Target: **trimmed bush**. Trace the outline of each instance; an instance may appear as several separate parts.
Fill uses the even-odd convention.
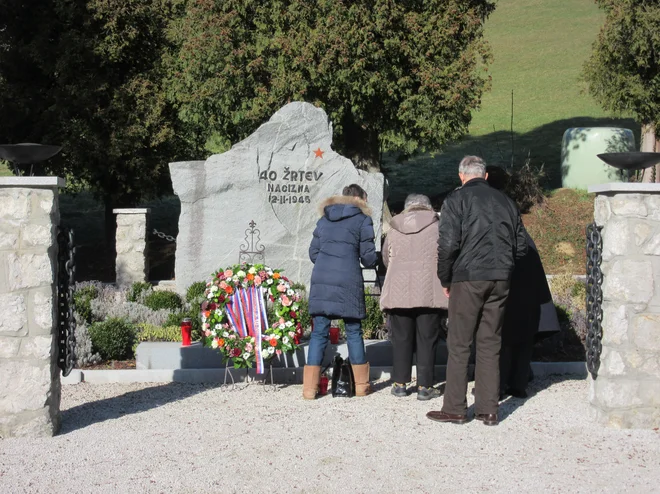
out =
[[[123,319],[111,318],[105,321],[94,323],[89,329],[89,333],[92,343],[93,351],[98,352],[103,360],[126,360],[134,357],[133,348],[136,338],[136,327]]]
[[[141,324],[137,326],[137,335],[136,340],[133,346],[133,351],[134,355],[137,347],[140,342],[149,341],[155,341],[178,342],[182,341],[181,330],[179,326],[156,326],[148,324]]]
[[[117,318],[124,319],[133,324],[146,323],[158,326],[163,325],[170,315],[171,311],[167,309],[163,309],[155,311],[139,303],[133,302],[121,302],[101,298],[92,300],[91,304],[93,317],[94,321],[104,321],[109,318]]]
[[[152,289],[152,285],[147,282],[134,282],[131,286],[126,295],[127,300],[131,302],[141,302],[142,294],[147,291]]]
[[[92,285],[88,285],[75,290],[73,297],[75,310],[86,323],[91,323],[92,319],[92,312],[91,301],[97,298],[98,294],[98,290],[96,286]]]
[[[183,305],[181,298],[178,294],[170,291],[155,291],[144,297],[143,305],[153,310],[167,309],[172,311],[176,311],[181,309]]]
[[[204,298],[204,293],[206,289],[206,282],[195,282],[189,286],[186,292],[186,301],[191,304],[201,304]]]

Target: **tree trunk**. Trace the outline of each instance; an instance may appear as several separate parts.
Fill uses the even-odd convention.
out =
[[[658,142],[658,136],[656,136],[655,124],[643,124],[641,132],[641,152],[660,152],[660,142]],[[647,183],[657,182],[660,174],[660,168],[657,164],[655,167],[648,168],[643,171],[642,182]]]
[[[354,164],[358,169],[373,172],[380,172],[380,145],[378,133],[374,130],[366,129],[355,123],[351,116],[349,115],[344,118],[342,123],[344,130],[343,152]]]

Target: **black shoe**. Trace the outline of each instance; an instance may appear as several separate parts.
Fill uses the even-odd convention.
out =
[[[466,424],[469,420],[467,415],[448,414],[442,411],[431,411],[426,414],[427,418],[434,421],[447,423]]]
[[[481,421],[486,425],[491,426],[495,426],[499,424],[498,416],[495,412],[495,414],[475,414],[475,419]]]
[[[425,401],[435,398],[440,397],[442,393],[437,389],[433,387],[428,387],[418,386],[417,398],[418,400]]]
[[[407,385],[403,384],[394,383],[391,389],[391,394],[397,397],[406,397],[408,393],[407,394],[406,386]]]

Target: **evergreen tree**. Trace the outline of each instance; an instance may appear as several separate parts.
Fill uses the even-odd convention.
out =
[[[332,119],[337,147],[360,168],[378,168],[380,154],[384,149],[409,153],[425,147],[436,149],[467,132],[473,110],[479,106],[481,97],[490,80],[485,71],[490,58],[488,46],[483,39],[483,22],[494,8],[494,2],[487,0],[197,0],[188,2],[185,16],[173,25],[170,38],[180,49],[170,61],[170,96],[178,104],[180,118],[197,129],[212,151],[221,151],[248,135],[282,106],[291,100],[304,100],[324,108]]]

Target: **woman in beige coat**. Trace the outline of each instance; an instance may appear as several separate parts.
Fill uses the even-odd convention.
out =
[[[428,197],[420,194],[411,194],[406,198],[404,211],[391,220],[391,228],[383,245],[382,254],[387,271],[380,300],[381,307],[389,316],[390,337],[393,347],[393,384],[392,393],[396,396],[407,396],[406,383],[411,382],[412,358],[415,352],[417,357],[417,368],[418,400],[427,400],[439,396],[440,392],[433,387],[436,348],[440,336],[441,318],[446,315],[448,303],[437,275],[437,248],[439,235],[438,224],[438,215],[434,212]]]

